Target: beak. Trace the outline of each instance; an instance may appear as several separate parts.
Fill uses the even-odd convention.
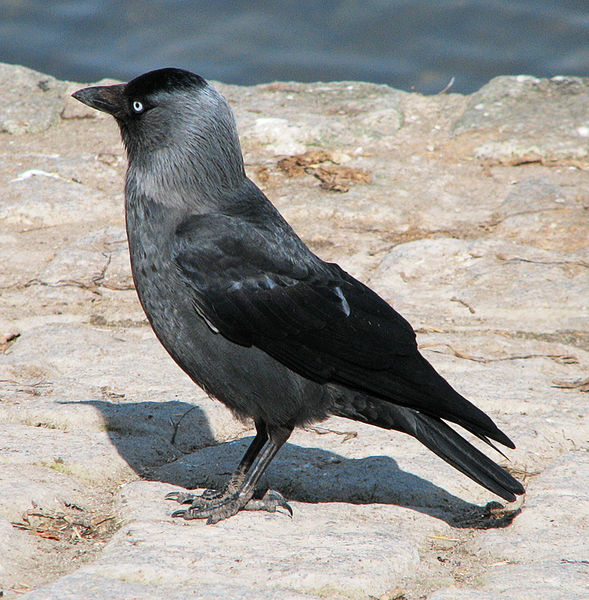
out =
[[[75,99],[91,107],[114,116],[115,117],[123,116],[126,111],[126,104],[123,94],[126,84],[118,84],[109,86],[96,86],[81,89],[72,94]]]

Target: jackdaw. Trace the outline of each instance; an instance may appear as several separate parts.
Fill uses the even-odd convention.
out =
[[[225,98],[200,76],[172,67],[146,73],[125,84],[89,87],[72,94],[77,100],[112,115],[118,123],[128,158],[125,191],[126,222],[134,284],[154,332],[177,364],[206,392],[229,407],[238,418],[253,418],[257,434],[225,488],[198,495],[174,491],[166,497],[189,506],[172,514],[185,519],[201,518],[212,524],[243,509],[292,510],[280,494],[269,489],[262,498],[254,497],[255,488],[266,468],[295,427],[314,423],[335,415],[410,434],[462,473],[509,502],[525,492],[522,484],[458,434],[446,421],[456,423],[493,447],[493,440],[513,449],[514,445],[489,417],[453,389],[419,353],[414,331],[407,321],[373,291],[333,263],[326,263],[310,251],[263,193],[246,175],[234,117]]]

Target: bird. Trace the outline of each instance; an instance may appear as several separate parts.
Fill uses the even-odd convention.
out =
[[[127,155],[125,186],[125,215],[133,279],[139,299],[155,334],[173,359],[205,393],[226,405],[238,419],[254,421],[256,434],[236,470],[221,489],[201,492],[173,491],[165,497],[182,505],[171,516],[215,523],[245,510],[293,513],[281,492],[269,489],[262,495],[257,488],[260,478],[295,428],[314,424],[334,415],[411,435],[460,472],[510,503],[525,492],[523,485],[449,425],[458,425],[498,450],[494,442],[515,449],[509,437],[481,410],[455,390],[419,352],[415,332],[409,323],[374,291],[337,266],[318,257],[305,244],[261,190],[247,177],[234,115],[226,99],[202,77],[186,70],[170,67],[147,72],[126,83],[83,88],[72,95],[78,101],[115,117]]]

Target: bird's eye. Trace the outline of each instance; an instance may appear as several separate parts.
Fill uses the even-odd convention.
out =
[[[138,114],[144,111],[144,106],[142,102],[138,100],[134,100],[132,104],[133,111]]]

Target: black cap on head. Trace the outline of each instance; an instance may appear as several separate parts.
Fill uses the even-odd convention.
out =
[[[181,90],[193,88],[201,88],[207,85],[206,81],[198,75],[185,70],[174,68],[163,68],[143,74],[132,80],[127,84],[125,92],[128,97],[135,96],[145,96],[160,91],[168,91]]]

